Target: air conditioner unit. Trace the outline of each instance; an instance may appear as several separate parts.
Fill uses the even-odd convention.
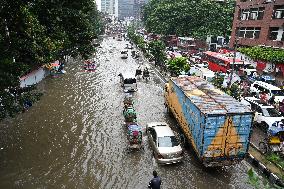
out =
[[[271,3],[275,1],[273,0],[266,0],[263,2],[267,3]]]
[[[257,13],[253,12],[255,13],[251,13],[250,18],[250,19],[255,20],[257,19]]]
[[[281,15],[282,11],[276,11],[274,15],[276,17],[274,18],[280,19],[281,17]]]

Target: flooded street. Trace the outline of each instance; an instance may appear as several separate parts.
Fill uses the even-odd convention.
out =
[[[67,73],[57,78],[48,78],[39,85],[45,91],[42,99],[33,106],[29,111],[14,118],[0,123],[0,188],[57,188],[130,189],[145,189],[152,176],[152,171],[156,170],[161,177],[163,189],[206,189],[211,188],[218,189],[235,188],[239,189],[252,187],[247,183],[248,179],[247,172],[248,164],[244,161],[238,165],[216,169],[206,169],[199,163],[191,150],[187,148],[184,163],[168,166],[158,165],[153,158],[146,136],[144,138],[145,151],[126,153],[127,146],[126,131],[123,125],[123,101],[125,94],[120,86],[118,74],[128,71],[134,72],[138,66],[137,61],[131,58],[130,53],[128,59],[120,59],[120,52],[126,45],[126,41],[116,41],[109,37],[102,42],[102,48],[98,50],[97,58],[100,65],[95,72],[82,72],[82,62],[69,62],[66,69]],[[158,121],[165,121],[175,128],[177,123],[168,116],[164,107],[163,84],[151,69],[151,80],[147,82],[142,80],[138,82],[138,92],[134,95],[135,101],[134,106],[138,114],[138,123],[145,127],[147,122]]]

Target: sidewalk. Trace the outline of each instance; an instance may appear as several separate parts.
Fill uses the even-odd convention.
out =
[[[284,174],[284,170],[280,168],[273,163],[267,160],[263,154],[253,145],[251,144],[249,148],[249,154],[247,158],[247,161],[251,164],[259,169],[259,171],[267,177],[271,183],[276,184],[279,186],[284,187],[284,181],[283,183]]]

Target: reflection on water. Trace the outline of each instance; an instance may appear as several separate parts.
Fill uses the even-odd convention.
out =
[[[105,39],[102,45],[104,49],[99,49],[98,60],[100,64],[96,72],[82,72],[80,61],[69,62],[65,76],[57,78],[48,78],[40,84],[45,89],[45,96],[27,112],[0,124],[0,188],[112,188],[116,189],[121,188],[145,188],[152,176],[152,170],[156,169],[162,178],[163,182],[163,188],[175,189],[190,188],[212,188],[216,189],[233,188],[250,188],[247,184],[246,167],[244,163],[232,167],[209,170],[202,167],[190,150],[185,153],[185,161],[181,164],[166,166],[159,165],[154,161],[145,136],[145,151],[127,152],[126,130],[123,126],[122,105],[124,94],[119,84],[119,79],[117,75],[121,72],[130,71],[134,72],[138,65],[130,56],[125,60],[120,59],[120,51],[125,47],[126,41],[118,42],[111,39]],[[149,121],[165,121],[172,125],[177,123],[168,117],[164,110],[163,87],[157,78],[155,78],[147,82],[142,81],[138,82],[138,92],[134,95],[135,101],[135,107],[138,113],[138,122],[144,127]]]

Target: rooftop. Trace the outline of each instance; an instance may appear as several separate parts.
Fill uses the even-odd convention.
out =
[[[172,78],[173,82],[182,89],[186,96],[190,97],[191,102],[195,104],[203,114],[216,114],[239,113],[246,113],[251,111],[247,106],[228,95],[222,91],[216,88],[205,80],[201,78],[192,76],[180,76],[182,77]]]

